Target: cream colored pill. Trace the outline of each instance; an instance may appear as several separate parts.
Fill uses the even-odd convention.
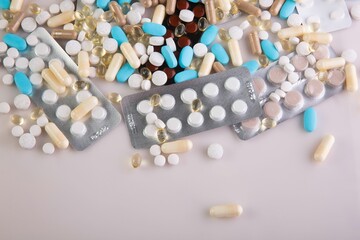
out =
[[[77,121],[81,119],[94,108],[95,108],[98,103],[98,101],[97,97],[93,96],[90,97],[81,103],[75,108],[72,110],[71,115],[72,120],[73,120]]]
[[[116,76],[116,75],[121,67],[124,61],[124,58],[122,54],[118,53],[115,53],[113,57],[107,70],[105,74],[105,80],[110,81],[114,81]]]
[[[53,28],[58,27],[71,22],[75,20],[75,16],[74,11],[67,11],[52,17],[48,19],[47,23],[48,27]]]
[[[47,123],[45,126],[45,130],[56,146],[61,149],[65,149],[69,146],[69,142],[67,138],[65,136],[54,123]]]
[[[314,154],[314,159],[315,161],[319,161],[321,162],[325,160],[329,153],[335,141],[335,139],[333,135],[327,135],[325,136],[324,136],[317,148]]]
[[[243,61],[240,49],[239,42],[235,39],[231,39],[228,41],[228,45],[231,61],[234,66],[241,66],[243,62]]]
[[[79,76],[85,78],[89,77],[90,71],[90,65],[89,56],[88,52],[84,51],[80,51],[78,55],[78,72]]]
[[[161,150],[164,154],[181,153],[190,151],[192,149],[193,145],[192,141],[188,139],[182,139],[184,140],[179,140],[171,142],[168,142],[161,145]]]
[[[344,58],[340,57],[337,57],[335,58],[321,59],[317,61],[316,66],[317,69],[321,71],[337,68],[344,67],[346,62]]]
[[[15,12],[13,13],[21,11],[24,1],[25,0],[12,0],[10,6],[10,8],[11,12]]]
[[[140,67],[140,60],[137,55],[135,51],[129,42],[125,42],[121,44],[120,48],[124,56],[132,68],[136,69]]]
[[[61,82],[66,86],[70,86],[72,83],[72,79],[65,69],[61,61],[53,60],[49,62],[49,67],[51,71],[55,76]]]
[[[358,80],[356,67],[354,64],[350,63],[349,63],[345,65],[346,83],[346,90],[354,92],[358,90]]]
[[[210,208],[210,216],[220,218],[227,218],[236,217],[241,215],[243,211],[243,209],[240,205],[236,204],[228,204],[224,205],[217,205]]]
[[[166,10],[164,5],[160,4],[156,6],[152,17],[152,22],[155,23],[162,24],[164,20],[165,16],[165,14]],[[176,1],[174,1],[175,3],[176,5]]]
[[[41,75],[46,82],[48,83],[49,87],[55,91],[55,92],[59,94],[63,94],[66,90],[66,88],[56,77],[52,72],[50,69],[44,69],[41,73]]]
[[[307,33],[303,35],[303,41],[310,42],[316,42],[322,44],[330,44],[332,42],[333,38],[331,34],[330,33],[322,32],[313,32],[311,33]]]
[[[310,28],[304,25],[300,26],[296,26],[287,28],[284,28],[278,31],[278,37],[281,39],[287,39],[293,37],[298,37],[303,35],[306,33],[310,32]]]
[[[209,75],[211,71],[213,63],[214,63],[215,59],[215,55],[213,53],[209,52],[207,53],[206,53],[200,66],[199,73],[198,71],[198,76],[201,77]]]

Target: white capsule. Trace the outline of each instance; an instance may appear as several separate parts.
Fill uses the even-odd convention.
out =
[[[20,135],[19,142],[20,147],[24,148],[25,149],[32,149],[34,148],[36,144],[36,140],[34,136],[33,135],[29,133],[26,133],[21,136]]]
[[[274,45],[276,49],[279,53],[283,52],[283,48],[281,42],[280,41],[276,41],[275,43],[274,41]]]
[[[281,98],[285,98],[286,94],[286,92],[284,92],[284,91],[280,89],[276,89],[274,93],[277,95]]]
[[[0,113],[9,113],[11,109],[9,104],[6,102],[0,102]]]
[[[210,145],[209,145],[207,150],[207,154],[209,158],[214,159],[221,159],[223,157],[224,149],[223,151],[223,146],[219,144],[215,143]]]
[[[140,59],[140,63],[143,65],[148,61],[149,57],[149,56],[145,54],[141,56]]]
[[[65,105],[62,105],[58,107],[56,111],[56,117],[62,121],[68,121],[70,119],[71,109],[69,106]]]
[[[163,45],[165,41],[164,37],[158,36],[153,36],[149,38],[149,44],[155,46],[161,46]]]
[[[17,95],[14,99],[14,104],[17,109],[21,110],[25,110],[29,109],[31,102],[30,98],[26,95],[24,94],[21,94]]]
[[[29,131],[33,136],[37,137],[41,135],[42,131],[41,127],[38,125],[32,125],[29,130]]]
[[[12,136],[16,137],[20,137],[21,136],[24,134],[24,130],[21,126],[17,125],[13,127],[11,131]]]
[[[86,32],[82,30],[78,33],[77,39],[80,43],[81,42],[85,40],[86,36]]]
[[[154,46],[149,45],[147,48],[147,55],[151,55],[154,51]]]
[[[45,143],[42,148],[42,151],[46,154],[50,155],[54,153],[55,151],[55,146],[51,143]]]

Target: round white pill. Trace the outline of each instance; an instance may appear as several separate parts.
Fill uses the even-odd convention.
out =
[[[360,4],[354,4],[351,8],[351,15],[354,20],[360,20]]]
[[[23,71],[27,69],[29,65],[29,61],[28,59],[24,57],[19,57],[21,58],[17,58],[15,64],[17,70]]]
[[[306,42],[300,42],[296,47],[296,51],[298,55],[302,56],[306,56],[310,54],[311,53],[310,48],[310,44]]]
[[[156,126],[152,124],[150,124],[145,127],[143,131],[143,135],[147,137],[147,138],[151,138],[152,139],[157,140],[157,132],[158,130]]]
[[[282,27],[280,23],[278,22],[273,22],[271,26],[271,32],[276,33],[281,30]]]
[[[60,12],[60,8],[59,4],[54,4],[56,3],[52,4],[49,6],[49,11],[51,14],[55,14],[54,15],[59,13]]]
[[[290,61],[289,57],[285,56],[281,56],[279,59],[278,64],[279,62],[279,65],[283,66],[289,63],[290,63]]]
[[[190,88],[186,88],[188,89],[184,89],[181,93],[180,97],[182,101],[186,104],[190,104],[197,98],[197,94],[196,91]]]
[[[188,124],[193,127],[199,127],[203,124],[204,120],[204,119],[203,115],[199,112],[193,112],[188,116],[187,120]]]
[[[138,103],[137,108],[137,110],[140,114],[145,115],[153,111],[153,106],[152,106],[150,101],[148,100],[142,100],[142,101]]]
[[[161,108],[165,110],[169,110],[173,109],[173,108],[175,105],[175,99],[172,95],[168,94],[164,94],[161,98],[160,105]]]
[[[91,115],[92,119],[97,120],[104,120],[106,118],[107,114],[107,113],[106,109],[100,106],[96,106],[91,112]]]
[[[77,137],[81,137],[85,135],[87,131],[86,125],[82,122],[76,122],[72,124],[70,128],[70,131],[72,135]]]
[[[128,82],[129,87],[135,89],[139,89],[141,86],[141,82],[142,84],[143,79],[142,75],[138,74],[134,73],[136,74],[133,74],[129,77]]]
[[[91,42],[93,41],[87,40],[83,41],[82,40],[81,46],[82,50],[89,52],[94,48],[94,44]],[[107,39],[105,39],[103,45],[104,48],[105,46],[105,41],[109,40]]]
[[[34,35],[29,35],[26,39],[27,44],[32,47],[37,45],[39,42],[38,38]]]
[[[48,11],[44,11],[44,10],[42,11],[37,15],[35,19],[36,21],[39,25],[43,25],[51,16],[51,15]]]
[[[217,85],[213,83],[208,83],[203,87],[202,91],[204,95],[205,96],[209,98],[212,98],[218,96],[219,92],[219,89]]]
[[[289,27],[299,26],[303,23],[303,19],[302,18],[299,14],[294,13],[290,15],[287,20],[287,23]]]
[[[234,92],[239,90],[240,88],[240,83],[239,79],[238,79],[235,77],[231,77],[226,80],[224,85],[225,89],[227,89],[229,91]]]
[[[161,153],[161,147],[159,145],[155,144],[156,145],[152,145],[149,150],[150,154],[155,157],[156,156],[160,155]]]
[[[10,74],[5,74],[2,79],[3,83],[6,85],[12,85],[14,81],[13,76]]]
[[[41,135],[42,131],[41,127],[38,125],[32,125],[29,130],[29,131],[33,136],[37,137]]]
[[[176,45],[175,40],[174,42],[173,38],[167,38],[165,41],[167,46],[174,52],[175,52],[177,48]]]
[[[111,24],[107,22],[98,22],[97,26],[96,31],[98,34],[99,35],[104,37],[109,35],[111,30]]]
[[[166,162],[166,158],[162,155],[158,155],[154,157],[154,164],[159,167],[163,167],[164,166]]]
[[[179,163],[179,155],[177,154],[170,154],[169,156],[168,154],[167,161],[170,165],[178,165]]]
[[[155,120],[158,119],[157,115],[155,113],[151,112],[146,115],[146,120],[147,124],[154,124]]]
[[[177,133],[181,130],[182,126],[182,124],[180,120],[177,118],[173,117],[169,119],[168,119],[166,123],[167,129],[170,133]]]
[[[54,62],[60,63],[59,64],[63,67],[64,67],[64,63],[61,59],[57,58],[52,58],[54,59],[49,60],[48,65],[50,65]]]
[[[259,4],[262,9],[266,9],[270,8],[274,1],[272,0],[259,0]]]
[[[50,155],[54,153],[55,151],[55,146],[51,143],[45,143],[42,148],[42,151],[46,154]]]
[[[135,2],[131,5],[131,9],[138,12],[142,17],[145,13],[145,7],[139,2]]]
[[[244,20],[239,26],[243,31],[247,29],[250,25],[251,24],[247,21],[249,20]]]
[[[288,73],[294,72],[295,71],[295,67],[290,63],[288,63],[284,65],[284,71]]]
[[[23,19],[21,23],[21,26],[24,31],[25,32],[29,33],[34,31],[36,29],[37,25],[37,24],[34,18],[32,17],[27,17]]]
[[[270,20],[271,18],[272,17],[270,12],[268,11],[262,11],[261,14],[260,19],[263,21]]]
[[[21,126],[17,125],[18,126],[14,126],[11,131],[12,136],[17,137],[19,137],[24,134],[24,130]]]
[[[288,74],[288,81],[291,83],[296,83],[299,79],[300,78],[298,73],[294,72],[292,72]]]
[[[298,37],[291,37],[290,36],[289,41],[292,45],[295,45],[299,44],[300,40]]]
[[[15,58],[19,57],[19,51],[15,48],[12,47],[8,49],[7,52],[7,56],[15,59]]]
[[[201,58],[205,56],[208,51],[208,49],[206,45],[202,43],[196,43],[193,47],[194,55],[197,57]]]
[[[337,8],[337,9],[331,12],[330,15],[330,19],[335,20],[339,20],[344,18],[345,17],[345,13],[343,9],[341,8]]]
[[[134,25],[140,23],[141,19],[142,18],[140,13],[139,12],[134,10],[130,10],[126,15],[126,19],[127,21],[130,25]]]
[[[57,93],[51,89],[48,89],[44,91],[42,95],[42,101],[47,104],[51,105],[56,103],[58,101],[58,97],[59,98]]]
[[[75,7],[74,3],[70,0],[65,0],[61,2],[60,5],[60,11],[63,12],[70,11],[74,11],[75,9]]]
[[[0,113],[9,113],[11,108],[10,109],[10,105],[6,102],[0,102]]]
[[[212,159],[221,159],[223,157],[224,149],[223,151],[223,146],[219,144],[215,143],[214,144],[210,144],[208,147],[207,152],[208,157]]]
[[[62,105],[58,107],[56,111],[56,117],[62,121],[66,121],[70,119],[71,109],[68,105]]]
[[[31,74],[29,79],[33,86],[38,87],[42,85],[43,78],[42,78],[41,74],[37,73],[32,73],[34,74]]]
[[[239,99],[235,101],[234,101],[231,107],[232,112],[238,115],[242,115],[246,113],[248,109],[248,106],[245,101]]]
[[[74,40],[71,40],[67,42],[65,48],[66,52],[71,56],[75,56],[76,55],[81,51],[81,45],[78,41]]]
[[[7,27],[9,22],[5,19],[1,19],[0,22],[0,30],[3,30]]]
[[[357,54],[355,50],[351,49],[347,49],[342,52],[341,57],[342,57],[347,61],[345,62],[351,63],[355,62],[357,58]]]
[[[42,58],[48,57],[51,51],[50,47],[47,44],[43,43],[38,43],[35,47],[35,49],[34,50],[36,55],[40,57],[44,57]]]
[[[47,117],[43,114],[42,116],[38,118],[36,122],[38,126],[39,125],[40,127],[44,127],[49,121]]]
[[[135,51],[138,57],[140,57],[145,54],[146,54],[146,47],[143,43],[137,42],[139,43],[135,43],[134,48]]]
[[[6,52],[8,48],[7,44],[3,42],[0,42],[0,53],[2,54]]]
[[[231,38],[238,40],[240,40],[243,36],[243,30],[239,27],[237,26],[233,26],[229,28],[228,31],[229,34]]]
[[[3,65],[4,67],[9,69],[14,67],[15,62],[14,58],[9,57],[5,57],[3,60]]]
[[[105,11],[101,8],[96,8],[94,11],[93,15],[92,15],[95,19],[99,19],[100,17],[104,12]],[[96,1],[94,0],[81,0],[84,2],[84,1],[87,2],[91,2],[93,3],[83,3],[87,5],[91,5]]]
[[[161,86],[165,84],[166,83],[168,79],[166,73],[164,71],[159,70],[155,71],[152,75],[152,79],[151,79],[153,84],[157,86]]]
[[[179,16],[180,20],[184,21],[185,22],[192,22],[194,18],[194,13],[192,11],[185,9],[184,9],[180,11]]]
[[[283,90],[279,89],[276,89],[274,93],[277,94],[280,98],[284,98],[286,95],[286,94]]]
[[[145,91],[146,91],[150,90],[151,86],[151,81],[147,79],[146,79],[142,81],[141,84],[141,89]]]
[[[38,57],[35,57],[31,59],[29,63],[29,67],[31,71],[35,73],[40,72],[45,68],[45,63],[42,58]]]
[[[261,40],[265,40],[269,38],[269,35],[267,31],[262,30],[258,32],[259,39]]]
[[[89,60],[92,65],[96,65],[100,62],[100,58],[97,56],[93,54],[91,54],[89,58]]]
[[[304,75],[306,79],[310,80],[316,77],[316,71],[312,68],[308,68],[304,71]]]
[[[64,25],[63,28],[65,30],[74,30],[74,25],[72,23],[68,23]]]
[[[19,140],[19,144],[22,148],[26,149],[30,149],[34,148],[36,144],[36,140],[34,136],[33,135],[29,133],[26,133],[21,136],[20,136]]]
[[[287,92],[291,91],[293,86],[292,85],[289,81],[284,81],[281,85],[281,90],[285,91],[283,92]]]
[[[95,2],[95,0],[81,0],[82,3],[86,5],[93,5]],[[98,10],[102,10],[103,11],[100,7],[99,9],[97,9],[94,11]]]
[[[154,122],[154,125],[159,129],[165,129],[166,127],[165,123],[160,119],[156,119]]]
[[[30,106],[31,102],[30,98],[26,95],[24,94],[21,94],[17,95],[14,99],[14,104],[17,109],[22,110],[27,110]]]
[[[316,25],[320,25],[321,21],[320,17],[316,15],[312,15],[314,16],[310,16],[306,19],[306,23],[309,25],[316,24]]]
[[[273,92],[269,95],[269,99],[273,101],[274,102],[279,102],[281,98],[280,97],[279,95],[274,92]]]
[[[161,53],[157,52],[152,52],[150,55],[149,59],[150,63],[154,65],[155,66],[159,67],[160,66],[164,63],[164,58]]]
[[[87,99],[92,96],[91,92],[87,90],[83,90],[79,91],[76,95],[76,101],[79,103],[81,103]]]
[[[226,114],[226,113],[225,109],[221,106],[217,105],[217,106],[212,107],[209,114],[210,118],[215,121],[221,121],[225,118]]]

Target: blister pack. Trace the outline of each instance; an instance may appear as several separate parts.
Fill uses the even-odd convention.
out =
[[[261,116],[261,108],[258,99],[255,94],[253,85],[249,71],[243,67],[239,67],[230,70],[164,87],[155,88],[149,91],[126,96],[122,101],[122,108],[124,117],[128,130],[132,144],[136,148],[145,148],[155,144],[177,139],[219,127],[231,125],[237,122],[256,117]]]
[[[21,54],[28,59],[31,59],[29,64],[30,70],[26,69],[25,71],[13,70],[15,74],[15,83],[21,92],[30,96],[34,103],[39,107],[43,108],[45,114],[60,130],[66,137],[73,148],[77,150],[82,150],[89,146],[111,130],[121,122],[121,115],[94,85],[89,79],[81,78],[78,73],[78,67],[74,62],[44,28],[38,28],[27,38],[31,38],[34,43],[34,47],[29,47]],[[62,78],[63,82],[59,81],[59,76]],[[31,85],[25,85],[30,81]]]
[[[345,74],[343,67],[345,64],[345,60],[340,58],[334,58],[335,54],[332,49],[325,45],[318,45],[314,53],[310,55],[311,57],[300,56],[295,53],[288,55],[290,62],[286,63],[286,61],[279,64],[283,59],[273,63],[267,67],[256,72],[253,77],[253,82],[263,110],[263,115],[259,118],[255,118],[233,125],[234,130],[240,139],[245,140],[249,139],[267,130],[275,127],[280,123],[292,118],[303,112],[308,108],[317,104],[342,91],[345,83]],[[326,64],[335,66],[316,73],[315,68],[320,66],[319,63],[322,65]],[[290,69],[292,65],[295,69]],[[317,62],[317,59],[323,59]]]

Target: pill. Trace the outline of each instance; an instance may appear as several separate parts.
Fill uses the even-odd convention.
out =
[[[192,149],[193,145],[192,141],[187,139],[182,139],[184,140],[179,140],[171,142],[167,142],[161,145],[161,151],[165,154],[181,153],[190,151]]]
[[[282,118],[283,112],[279,104],[279,103],[273,101],[269,101],[265,103],[263,107],[264,114],[271,119],[275,120],[276,121],[280,120]]]
[[[301,56],[306,56],[310,54],[311,53],[310,48],[310,46],[308,42],[300,42],[296,47],[296,53]]]
[[[186,88],[188,89],[184,89],[181,93],[180,97],[182,101],[186,104],[190,104],[197,98],[197,94],[196,91],[190,88]]]
[[[301,16],[298,14],[294,13],[290,15],[289,16],[287,19],[287,25],[290,27],[296,26],[300,26],[303,22],[303,20]]]
[[[258,61],[256,60],[251,60],[249,61],[248,61],[242,64],[242,67],[244,67],[248,69],[251,75],[252,74],[253,74],[259,69],[260,65]]]
[[[178,165],[179,163],[179,161],[180,159],[178,154],[170,154],[169,156],[168,154],[167,161],[170,165]]]
[[[126,42],[125,42],[120,45],[120,50],[121,48],[122,53],[130,65],[131,67],[135,69],[140,67],[140,61],[133,48],[130,43]]]
[[[284,99],[284,106],[291,110],[297,110],[301,108],[304,104],[304,102],[303,95],[299,92],[295,90],[294,90],[287,92],[287,93]]]
[[[13,47],[20,51],[22,51],[26,49],[27,48],[27,44],[24,38],[21,37],[15,34],[10,33],[6,33],[3,37],[3,41],[10,47]]]
[[[68,105],[63,105],[59,106],[56,110],[56,114],[55,112],[56,117],[62,121],[68,121],[70,119],[71,109]]]
[[[41,75],[42,74],[37,73],[33,73],[35,74],[30,75],[30,80],[31,84],[35,87],[40,87],[42,84],[43,79]]]
[[[176,44],[173,38],[166,38],[166,39],[165,41],[167,46],[171,48],[170,49],[174,52],[175,52],[177,48],[176,45]]]
[[[319,161],[320,162],[324,161],[327,157],[332,147],[335,142],[335,139],[333,135],[329,134],[330,135],[325,135],[322,139],[320,143],[317,147],[313,156],[315,161]]]
[[[14,67],[15,63],[15,62],[14,58],[9,57],[5,57],[3,61],[3,63],[4,67],[10,69]]]
[[[152,23],[143,23],[142,28],[144,32],[144,33],[148,34],[152,36],[164,36],[166,32],[166,28],[162,25],[157,23],[150,22]]]
[[[173,108],[175,105],[175,99],[172,95],[168,94],[163,94],[165,95],[161,96],[160,107],[165,110],[169,110],[173,109]]]
[[[45,24],[51,16],[51,14],[47,11],[41,11],[36,17],[35,19],[38,24],[41,25]]]
[[[271,26],[271,32],[276,33],[281,30],[282,27],[280,23],[276,22],[273,22]]]
[[[17,72],[14,76],[15,84],[20,92],[21,93],[28,95],[31,95],[32,93],[32,87],[31,83],[29,79],[25,74],[21,72]]]
[[[54,153],[55,151],[55,146],[51,143],[45,143],[42,148],[42,151],[46,154],[50,155]]]
[[[81,103],[85,101],[87,99],[93,95],[87,90],[82,90],[80,91],[76,94],[76,99],[77,103]]]
[[[4,0],[0,2],[0,9],[4,10],[5,9],[9,9],[10,7],[10,0]]]
[[[154,165],[159,166],[157,167],[162,167],[164,166],[166,162],[166,158],[162,155],[158,155],[154,157]]]
[[[216,24],[217,20],[215,8],[215,1],[213,0],[204,0],[204,1],[206,16],[210,24]]]
[[[199,127],[203,124],[204,120],[204,119],[203,115],[199,112],[194,112],[190,113],[190,114],[187,119],[188,124],[193,127]]]
[[[288,80],[289,82],[294,84],[295,83],[299,80],[300,77],[298,73],[294,72],[290,73],[288,75]]]
[[[354,20],[360,20],[360,4],[354,4],[351,8],[350,13],[351,11],[351,15]]]
[[[228,204],[224,205],[217,205],[210,208],[210,216],[220,218],[229,218],[236,217],[241,215],[243,211],[243,209],[240,205],[234,204]]]
[[[40,126],[38,125],[32,125],[29,130],[30,134],[31,134],[35,137],[37,137],[41,135],[42,131]]]
[[[253,84],[255,92],[257,93],[260,98],[264,93],[265,95],[266,89],[267,91],[267,86],[264,79],[259,77],[255,77],[254,79],[253,77]]]
[[[11,108],[10,109],[10,105],[6,102],[0,102],[0,113],[9,113]]]
[[[281,89],[276,89],[274,93],[278,95],[280,98],[284,98],[286,96],[286,92]],[[285,82],[281,85],[285,85],[283,84],[287,82]],[[290,91],[289,89],[288,91]]]
[[[17,137],[19,137],[23,135],[24,133],[24,129],[20,126],[16,125],[18,126],[14,126],[11,131],[12,136]]]
[[[261,13],[261,9],[250,3],[245,1],[240,0],[236,0],[235,2],[239,10],[246,13],[250,15],[253,15],[257,17],[260,17]]]
[[[141,84],[141,89],[145,91],[146,91],[150,90],[151,86],[151,81],[146,79],[142,81]]]
[[[324,84],[320,81],[316,79],[312,79],[307,82],[305,86],[304,91],[306,95],[312,98],[318,99],[323,97],[325,93],[325,88]]]
[[[45,63],[42,58],[38,57],[36,57],[32,58],[29,62],[29,69],[32,71],[30,72],[36,73],[41,72],[45,67]]]
[[[155,46],[161,46],[163,45],[165,41],[164,37],[154,36],[153,36],[149,38],[149,44]]]
[[[70,41],[66,43],[65,49],[67,53],[71,56],[77,55],[81,50],[81,43],[80,45],[79,41],[75,40],[70,40]]]
[[[71,115],[72,120],[77,121],[81,119],[94,108],[95,108],[98,103],[98,101],[97,97],[93,96],[91,96],[84,101],[82,102],[76,107],[72,110]]]
[[[6,53],[8,57],[14,58],[14,59],[18,58],[20,54],[19,53],[19,52],[16,48],[12,47],[8,49]]]
[[[186,22],[192,22],[194,18],[194,13],[192,11],[185,9],[184,9],[180,11],[179,16],[180,20]]]
[[[330,69],[344,67],[345,65],[345,59],[341,57],[335,57],[337,58],[322,59],[318,60],[316,64],[317,69],[321,71],[328,70]]]
[[[75,16],[74,11],[66,11],[62,13],[52,17],[48,19],[47,23],[48,27],[53,28],[58,27],[71,22],[75,20]]]
[[[161,52],[169,68],[175,68],[177,65],[177,60],[172,50],[169,46],[164,46],[161,48]]]
[[[186,81],[197,78],[198,76],[198,75],[197,71],[189,69],[187,70],[185,70],[181,72],[179,72],[175,75],[174,80],[176,83],[180,83]]]
[[[78,72],[79,76],[85,78],[89,77],[90,71],[90,67],[89,56],[88,52],[84,51],[80,51],[78,55]]]
[[[317,60],[321,59],[330,58],[330,52],[328,47],[324,45],[321,45],[316,48],[316,49],[313,53],[313,54],[316,59]]]
[[[147,124],[154,124],[155,120],[157,119],[157,115],[155,113],[151,112],[147,114],[146,115],[146,120]]]
[[[345,17],[345,13],[343,9],[341,8],[339,8],[330,12],[330,19],[333,20],[339,20],[344,18]]]
[[[82,122],[75,122],[71,125],[70,130],[71,134],[76,137],[82,137],[86,134],[87,130],[87,129],[86,125]]]
[[[110,81],[114,81],[117,74],[120,68],[123,63],[124,59],[123,55],[119,53],[115,53],[113,57],[105,74],[105,80]]]
[[[111,34],[112,38],[114,38],[117,42],[119,46],[123,43],[126,42],[128,42],[128,39],[124,31],[118,26],[113,26],[111,30]]]
[[[4,42],[0,42],[0,54],[1,54],[5,53],[8,49],[8,47],[6,43]]]
[[[0,22],[0,30],[5,30],[7,27],[9,22],[7,22],[9,21],[5,19],[1,19]]]
[[[209,113],[210,118],[215,121],[220,121],[224,120],[226,116],[226,112],[224,108],[222,106],[218,105],[217,105],[213,107],[212,107]]]
[[[22,20],[21,25],[22,28],[25,32],[30,33],[36,29],[37,25],[37,24],[34,18],[32,17],[27,17]]]
[[[58,99],[58,96],[56,92],[55,93],[52,89],[48,89],[44,91],[42,95],[42,101],[47,104],[51,105],[56,103]]]
[[[228,47],[232,64],[234,65],[232,66],[241,66],[243,63],[242,55],[241,55],[239,43],[238,41],[234,39],[230,39],[228,42]]]
[[[9,9],[10,7],[11,12],[19,12],[22,8],[24,1],[25,0],[12,0]]]
[[[285,1],[286,0],[274,0],[274,1],[269,10],[269,11],[273,16],[277,16],[279,12]]]
[[[156,119],[154,122],[155,126],[159,129],[165,129],[166,128],[166,124],[160,119]]]
[[[278,37],[281,39],[287,39],[293,37],[298,37],[303,35],[306,33],[310,32],[310,30],[307,26],[301,25],[303,26],[299,26],[284,28],[278,31]]]
[[[204,57],[199,69],[198,76],[201,77],[209,75],[211,71],[213,63],[214,63],[215,59],[215,55],[213,53],[209,52],[204,56]]]
[[[19,139],[19,144],[22,148],[27,149],[32,149],[34,148],[36,144],[36,140],[34,136],[33,135],[29,133],[24,133],[26,134],[21,135]]]
[[[304,112],[303,120],[303,124],[305,131],[309,132],[313,132],[316,128],[317,124],[317,115],[315,110],[313,110],[315,109],[311,107],[307,109]]]
[[[249,33],[249,41],[251,50],[254,55],[260,55],[262,53],[262,49],[261,48],[259,36],[257,31],[253,31]]]
[[[239,90],[240,88],[240,82],[238,78],[234,77],[230,77],[225,81],[224,85],[225,89],[227,89],[229,91],[234,92]]]
[[[209,45],[214,41],[217,35],[219,30],[217,26],[213,25],[210,25],[203,33],[201,36],[200,41],[200,43],[202,43],[208,46]]]
[[[92,119],[97,120],[104,120],[106,118],[107,114],[107,113],[106,109],[100,106],[96,106],[91,112],[91,115]]]
[[[265,40],[269,38],[269,33],[268,35],[267,31],[262,30],[258,32],[259,39],[261,40]]]
[[[143,133],[143,135],[154,140],[157,140],[157,132],[158,130],[156,126],[151,124],[152,125],[148,125],[144,128]]]
[[[177,118],[173,117],[169,119],[168,119],[166,123],[167,130],[171,133],[176,133],[180,132],[181,128],[182,128],[182,124],[180,120]]]
[[[355,65],[351,63],[347,63],[345,66],[346,82],[346,90],[349,91],[354,92],[358,90],[358,82],[356,66]]]
[[[282,6],[279,13],[279,17],[282,19],[287,19],[294,11],[296,6],[296,2],[292,0],[286,0]]]
[[[304,71],[304,75],[306,79],[310,80],[316,77],[316,71],[312,68],[308,68]]]
[[[162,24],[164,20],[165,16],[166,9],[164,5],[160,4],[156,6],[154,10],[153,17],[152,15],[152,20],[151,20],[153,23]],[[176,5],[176,1],[174,1],[171,3],[170,4],[174,5],[174,2]],[[145,9],[144,10],[145,12]]]
[[[306,57],[306,58],[308,62],[310,65],[314,65],[316,62],[317,61],[314,55],[312,54],[311,54]]]
[[[269,99],[274,102],[279,102],[281,98],[276,92],[272,92],[269,96]]]
[[[276,61],[279,57],[279,53],[272,42],[268,40],[262,40],[260,44],[263,52],[271,61]]]
[[[218,43],[214,44],[213,44],[211,48],[211,52],[215,55],[215,59],[221,63],[221,64],[226,65],[229,63],[229,57],[226,51],[222,45]]]
[[[157,67],[161,66],[164,62],[165,60],[162,54],[158,52],[154,52],[150,54],[149,58],[149,62],[153,65]]]
[[[226,71],[225,67],[219,62],[215,61],[213,65],[213,69],[216,73]]]
[[[128,80],[129,87],[135,89],[139,89],[141,86],[141,82],[143,81],[143,77],[139,74],[134,74],[130,76]]]
[[[203,87],[202,91],[204,95],[205,96],[209,98],[212,98],[218,96],[219,92],[219,89],[217,85],[213,83],[208,83]]]
[[[288,63],[283,66],[285,67],[283,67],[285,72],[290,73],[295,71],[295,67],[290,63]]]
[[[41,75],[46,82],[48,83],[49,87],[57,93],[59,94],[63,94],[66,90],[66,88],[56,77],[52,72],[50,69],[44,69],[41,73]]]
[[[21,11],[14,14],[13,17],[12,21],[9,22],[6,28],[6,31],[12,33],[16,33],[18,30],[21,24],[21,22],[25,17],[25,11]]]
[[[179,57],[179,63],[180,67],[184,68],[189,67],[193,58],[194,51],[193,50],[190,46],[185,46],[181,51]]]
[[[156,156],[160,155],[161,153],[161,149],[159,145],[155,144],[156,145],[152,145],[149,150],[151,155],[155,157]]]
[[[308,63],[307,57],[298,55],[295,55],[291,60],[291,64],[294,68],[294,71],[296,71],[301,72],[305,71],[308,67],[309,65],[309,61]],[[290,74],[293,71],[286,71]],[[285,64],[284,63],[284,68],[287,64],[289,63]],[[289,64],[288,67],[290,66]]]
[[[127,81],[130,76],[134,73],[135,69],[131,67],[129,63],[127,61],[120,69],[117,74],[116,77],[117,81],[119,82],[123,82],[123,83]]]
[[[223,155],[224,149],[223,151],[223,146],[219,144],[215,143],[211,144],[210,144],[207,149],[207,154],[209,158],[214,159],[221,159]]]
[[[138,103],[137,108],[137,110],[140,114],[145,115],[153,111],[153,107],[149,100],[142,100],[142,101]]]
[[[342,52],[341,57],[343,57],[346,61],[348,63],[353,63],[355,62],[357,58],[357,54],[355,50],[351,49],[347,49]]]
[[[15,64],[16,69],[20,71],[23,71],[27,69],[29,65],[29,61],[28,59],[24,57],[19,57],[21,58],[16,59]]]
[[[238,115],[242,115],[246,113],[248,109],[248,106],[245,101],[239,99],[237,100],[236,100],[232,103],[231,108],[232,112]]]
[[[45,127],[46,124],[50,122],[49,121],[47,117],[43,114],[43,115],[39,117],[36,121],[37,125],[39,125],[41,127]]]
[[[303,41],[310,42],[315,42],[321,44],[329,44],[332,42],[333,38],[331,34],[330,33],[322,32],[313,32],[311,33],[305,33],[303,36]]]
[[[60,8],[59,4],[53,3],[55,4],[51,4],[49,7],[49,12],[52,14],[59,14],[60,12]]]

